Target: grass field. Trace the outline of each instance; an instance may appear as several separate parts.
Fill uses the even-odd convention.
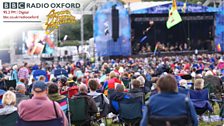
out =
[[[199,126],[224,126],[224,121],[222,122],[214,122],[212,123],[200,122]],[[114,124],[113,125],[112,120],[108,119],[107,122],[107,126],[119,126],[119,124]],[[121,126],[121,125],[120,124],[120,126]]]

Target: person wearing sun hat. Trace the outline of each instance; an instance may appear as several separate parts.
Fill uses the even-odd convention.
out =
[[[22,120],[29,121],[38,121],[51,120],[56,118],[54,107],[54,103],[55,104],[55,108],[58,114],[58,116],[62,118],[63,120],[64,126],[68,126],[68,122],[67,118],[64,113],[61,109],[59,104],[56,102],[53,103],[48,97],[47,95],[48,91],[48,87],[46,83],[41,81],[36,81],[33,85],[32,90],[34,95],[32,98],[32,99],[21,101],[19,105],[18,106],[18,112],[19,116]]]

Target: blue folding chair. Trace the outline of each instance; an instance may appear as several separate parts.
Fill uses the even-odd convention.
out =
[[[197,114],[200,115],[204,114],[206,111],[213,112],[213,110],[212,106],[209,101],[209,93],[208,89],[204,89],[202,90],[190,90],[189,93],[190,94],[190,98],[192,101],[195,108]]]

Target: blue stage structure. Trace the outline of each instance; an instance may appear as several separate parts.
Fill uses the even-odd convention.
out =
[[[131,45],[130,41],[131,35],[130,20],[128,12],[121,3],[117,2],[108,2],[96,11],[94,19],[94,39],[96,46],[96,52],[98,56],[127,56],[131,55]],[[112,35],[112,20],[111,18],[112,6],[116,6],[116,10],[117,8],[119,11],[119,37],[116,42],[113,40]]]

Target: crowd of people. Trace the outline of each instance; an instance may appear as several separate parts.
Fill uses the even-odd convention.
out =
[[[213,94],[213,99],[220,101],[220,115],[222,118],[224,114],[223,96],[224,91],[222,82],[224,81],[224,57],[220,54],[204,54],[202,55],[180,56],[137,58],[110,59],[93,62],[89,60],[80,60],[73,63],[43,63],[39,64],[25,63],[21,66],[17,64],[4,66],[0,72],[0,125],[6,125],[6,116],[10,115],[14,117],[7,121],[9,126],[18,125],[31,125],[35,123],[39,124],[44,123],[67,126],[74,121],[75,116],[82,116],[81,112],[74,116],[70,101],[82,98],[86,98],[87,113],[87,117],[90,121],[84,123],[89,126],[92,121],[92,117],[112,117],[114,122],[117,120],[121,122],[125,117],[122,113],[123,108],[120,102],[125,103],[134,103],[138,102],[141,106],[140,108],[132,111],[136,117],[138,115],[136,110],[144,111],[137,117],[140,118],[136,125],[146,126],[149,122],[152,125],[159,125],[156,122],[157,117],[178,117],[187,116],[187,123],[197,126],[203,113],[199,113],[197,107],[197,102],[193,97],[193,92],[196,91],[203,95],[203,91],[208,91],[209,94]],[[213,113],[212,104],[210,107],[210,101],[201,102],[202,98],[200,103],[207,105],[209,111]],[[96,99],[100,95],[102,104],[98,104]],[[16,83],[9,86],[8,81]],[[124,115],[129,116],[127,111]],[[202,100],[208,100],[208,97]],[[131,107],[131,105],[125,108]]]

